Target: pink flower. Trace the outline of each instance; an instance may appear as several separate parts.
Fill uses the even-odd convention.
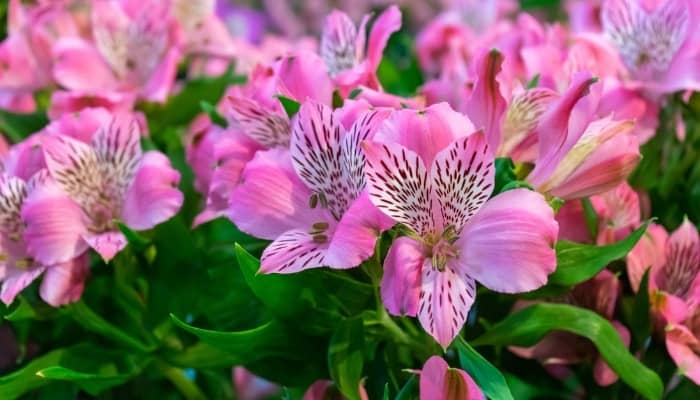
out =
[[[221,57],[232,59],[236,54],[236,47],[227,27],[215,12],[216,0],[172,0],[170,6],[170,12],[177,22],[181,39],[184,43],[187,54]]]
[[[598,353],[593,344],[587,339],[568,332],[560,331],[555,331],[546,335],[540,342],[529,348],[512,347],[508,348],[520,357],[535,359],[548,368],[553,374],[558,375],[568,371],[568,369],[562,370],[561,367],[579,363],[592,359],[594,363],[593,372],[594,378],[599,385],[604,386],[612,385],[619,378]],[[619,322],[613,319],[616,304],[620,291],[619,281],[616,275],[607,270],[603,270],[593,278],[574,287],[571,292],[564,296],[560,301],[592,310],[611,321],[624,343],[629,347],[630,339],[630,334],[627,328]],[[527,306],[526,302],[516,303],[516,308]]]
[[[234,386],[234,390],[236,394],[236,398],[240,400],[260,400],[268,398],[275,395],[280,392],[280,388],[278,385],[261,378],[255,375],[243,367],[234,367],[232,370],[232,375]]]
[[[381,87],[376,74],[384,50],[391,34],[399,30],[401,26],[401,12],[397,6],[391,6],[378,16],[374,23],[368,38],[366,38],[365,28],[370,16],[366,15],[363,19],[358,29],[347,14],[338,10],[332,11],[325,21],[320,47],[320,53],[330,73],[340,88],[341,95],[345,95],[358,85],[364,85],[376,90]],[[367,47],[365,55],[365,45],[367,41]]]
[[[463,134],[473,132],[470,122],[442,103],[420,111],[404,110],[396,112],[373,141],[363,145],[368,162],[367,174],[370,197],[373,203],[396,222],[404,224],[410,231],[409,235],[395,239],[385,259],[382,286],[382,300],[391,314],[417,316],[425,330],[446,348],[463,326],[476,294],[476,281],[493,290],[509,293],[533,290],[545,284],[556,263],[553,248],[558,229],[551,208],[540,194],[522,189],[504,192],[487,201],[493,189],[495,172],[492,155],[482,133]]]
[[[258,152],[245,168],[241,177],[243,182],[232,192],[229,216],[239,229],[258,237],[275,241],[262,253],[261,272],[291,273],[314,267],[349,268],[357,266],[373,254],[377,236],[391,224],[369,201],[364,191],[364,156],[358,147],[361,141],[371,137],[388,114],[389,110],[376,110],[364,114],[346,131],[329,107],[313,101],[307,101],[301,105],[293,130],[289,151],[279,148]]]
[[[304,395],[303,400],[345,400],[345,398],[335,386],[333,382],[328,380],[317,380],[308,388]],[[360,383],[359,388],[360,400],[367,400],[368,397],[365,389],[363,383]]]
[[[51,100],[47,113],[50,119],[54,120],[65,114],[78,112],[87,108],[101,108],[111,112],[127,112],[131,111],[135,102],[135,98],[132,94],[120,92],[106,92],[102,90],[90,92],[76,91],[63,91],[57,90],[52,93]]]
[[[172,35],[173,26],[168,17],[167,5],[158,1],[150,0],[138,2],[95,0],[92,4],[92,30],[93,42],[77,37],[65,38],[58,41],[54,47],[54,77],[59,84],[70,90],[91,91],[102,90],[131,92],[146,100],[163,102],[171,90],[175,77],[180,50]]]
[[[28,251],[34,258],[47,265],[66,261],[82,253],[89,247],[94,248],[105,260],[109,260],[126,246],[126,239],[115,224],[118,219],[131,229],[140,230],[149,229],[173,216],[181,206],[183,197],[177,188],[179,173],[172,168],[168,159],[161,153],[154,151],[142,153],[140,143],[140,129],[137,121],[126,115],[115,115],[109,123],[101,125],[91,136],[78,139],[65,132],[44,135],[41,139],[43,151],[50,177],[30,192],[22,209],[22,218],[26,224],[25,235]]]
[[[55,307],[80,299],[88,272],[87,257],[80,256],[61,262],[43,264],[35,259],[28,251],[25,228],[21,216],[21,212],[27,201],[28,193],[32,191],[32,187],[40,184],[46,175],[45,170],[37,173],[27,182],[18,177],[7,175],[0,175],[0,279],[2,286],[0,293],[0,300],[8,305],[12,303],[17,294],[29,285],[42,274],[45,273],[40,289],[40,295],[46,302]]]
[[[472,400],[485,400],[486,398],[481,390],[470,376],[462,370],[450,367],[441,357],[435,356],[431,356],[426,362],[420,372],[419,390],[421,400],[451,400],[455,399]]]
[[[692,1],[680,0],[646,1],[636,0],[606,0],[603,5],[601,17],[604,31],[609,39],[617,48],[631,78],[653,93],[666,93],[687,89],[698,90],[700,86],[700,76],[697,65],[700,60],[700,42],[698,42],[698,30],[694,23],[697,18],[697,10]]]
[[[600,193],[613,188],[626,179],[636,165],[640,157],[638,143],[631,131],[635,123],[629,120],[616,121],[610,116],[597,119],[595,113],[599,96],[595,93],[586,97],[591,86],[595,81],[587,74],[576,74],[570,89],[556,102],[552,105],[541,119],[537,129],[539,144],[539,152],[535,167],[527,179],[538,191],[564,199],[580,198]]]
[[[668,352],[672,359],[678,367],[680,373],[684,375],[700,386],[700,306],[696,303],[694,303],[686,318],[678,323],[672,324],[666,327],[666,345]]]

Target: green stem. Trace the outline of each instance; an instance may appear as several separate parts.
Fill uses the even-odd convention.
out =
[[[183,370],[172,366],[159,360],[156,364],[157,369],[170,381],[187,400],[204,400],[208,398],[205,395],[192,379],[186,376]]]

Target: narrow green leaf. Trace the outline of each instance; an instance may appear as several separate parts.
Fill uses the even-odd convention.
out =
[[[15,399],[31,390],[38,388],[47,383],[46,380],[36,375],[37,372],[45,368],[58,364],[61,358],[67,350],[65,349],[59,349],[50,352],[33,360],[21,369],[6,375],[0,377],[0,398],[10,400]]]
[[[553,330],[564,330],[585,337],[592,341],[605,361],[619,376],[626,383],[648,399],[654,400],[662,398],[663,386],[659,376],[636,359],[626,348],[615,328],[606,319],[591,311],[564,304],[553,304],[539,303],[517,311],[495,325],[483,335],[472,342],[474,346],[487,345],[496,345],[500,346],[511,345],[528,347],[533,345],[543,338],[547,333]]]
[[[4,133],[13,143],[17,143],[34,133],[40,130],[48,124],[48,118],[44,112],[39,112],[28,114],[13,113],[5,110],[0,110],[0,133]]]
[[[413,400],[418,399],[419,382],[418,381],[417,375],[412,375],[403,387],[396,396],[395,400]]]
[[[383,396],[383,400],[389,400],[389,386],[387,382],[384,387]]]
[[[123,222],[119,221],[117,223],[118,227],[123,234],[126,238],[128,243],[138,252],[144,251],[151,242],[147,239],[127,226]]]
[[[362,374],[364,361],[363,354],[365,344],[364,339],[364,331],[362,318],[348,318],[340,323],[333,335],[329,344],[328,355],[328,364],[331,377],[336,384],[343,395],[350,400],[360,399],[359,387]]]
[[[467,343],[461,336],[455,343],[458,352],[461,367],[470,375],[488,398],[495,399],[512,400],[513,396],[502,373]]]
[[[583,206],[585,221],[588,228],[590,234],[592,238],[598,238],[599,219],[596,211],[592,204],[591,200],[589,198],[581,199]]]
[[[76,371],[62,366],[52,366],[36,372],[36,375],[42,378],[52,380],[60,380],[72,382],[77,384],[84,390],[93,395],[97,395],[104,390],[111,387],[123,384],[135,376],[139,371],[135,370],[129,374],[119,374],[114,371],[101,371],[96,373]]]
[[[494,195],[502,192],[504,187],[508,184],[517,179],[514,171],[515,167],[511,159],[509,158],[496,158],[495,163],[496,174],[495,175]]]
[[[291,118],[298,113],[300,107],[300,103],[295,100],[289,98],[282,95],[278,95],[276,96],[282,105],[285,111],[289,118]]]
[[[43,303],[38,303],[36,304],[30,303],[21,295],[15,300],[16,306],[8,314],[4,316],[5,319],[14,322],[26,320],[51,320],[55,319],[62,314],[62,310],[51,307]]]
[[[640,284],[639,289],[633,301],[631,318],[629,319],[628,324],[638,348],[642,348],[647,339],[651,333],[652,326],[650,316],[650,306],[649,291],[648,287],[650,270],[648,269],[644,274]]]
[[[541,76],[540,74],[536,74],[528,83],[526,87],[529,89],[535,88],[538,86]]]
[[[259,261],[237,244],[236,255],[239,266],[247,283],[255,295],[267,308],[272,314],[281,319],[293,323],[305,332],[321,335],[329,334],[345,317],[357,315],[370,303],[373,293],[372,286],[344,276],[342,271],[332,271],[324,269],[314,269],[288,275],[272,274],[259,274]]]
[[[362,89],[360,88],[355,88],[349,93],[348,98],[349,99],[355,99],[362,91]]]
[[[611,262],[620,259],[628,254],[644,233],[649,223],[647,222],[622,240],[610,245],[603,246],[599,246],[575,243],[566,241],[559,241],[556,246],[557,262],[557,268],[555,272],[549,276],[549,284],[560,285],[573,285],[584,281],[594,276]]]
[[[225,117],[220,114],[215,106],[208,101],[202,100],[200,102],[200,106],[203,112],[207,113],[213,123],[221,127],[226,128],[228,127],[228,122]]]

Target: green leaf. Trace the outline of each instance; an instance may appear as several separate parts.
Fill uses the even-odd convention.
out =
[[[556,246],[557,264],[557,268],[555,272],[549,276],[549,284],[560,285],[573,285],[584,281],[590,279],[611,262],[620,259],[628,254],[644,233],[649,223],[647,222],[622,240],[610,245],[601,246],[582,244],[565,241],[559,241]]]
[[[383,396],[382,395],[383,400],[390,400],[389,397],[389,386],[387,382],[384,387]]]
[[[459,355],[460,365],[474,380],[488,398],[495,399],[512,400],[513,396],[502,373],[468,344],[461,336],[455,343]]]
[[[350,99],[355,99],[362,91],[362,89],[360,88],[354,88],[349,94],[347,98]]]
[[[592,238],[598,238],[599,219],[596,211],[592,204],[591,200],[589,198],[581,199],[582,203],[584,212],[585,220],[587,226],[590,234]]]
[[[363,322],[361,318],[356,317],[347,319],[339,324],[332,337],[329,344],[328,355],[328,364],[331,377],[343,395],[350,400],[355,400],[360,399],[359,387],[362,375],[364,361],[363,354],[365,344]]]
[[[637,293],[632,304],[632,313],[629,319],[628,324],[638,348],[642,348],[647,339],[651,333],[652,326],[650,316],[650,309],[649,288],[648,290],[650,269],[647,269],[643,276]]]
[[[538,86],[541,76],[540,74],[537,74],[527,83],[526,88],[529,89],[535,88]]]
[[[228,122],[218,111],[214,105],[209,102],[202,100],[200,102],[200,106],[203,112],[207,113],[213,123],[221,127],[226,128],[228,127]]]
[[[13,113],[5,110],[0,110],[0,132],[5,133],[13,143],[17,143],[34,133],[40,130],[48,124],[48,118],[44,112],[39,112],[28,114]]]
[[[418,399],[418,388],[419,384],[418,380],[417,375],[411,375],[411,376],[403,387],[396,396],[395,400],[411,400]]]
[[[3,317],[7,320],[15,322],[26,320],[51,320],[55,319],[61,314],[61,310],[51,307],[44,303],[36,302],[38,303],[29,303],[24,296],[20,295],[15,302],[16,303],[16,307],[6,315]]]
[[[239,266],[248,285],[256,296],[276,317],[293,323],[305,332],[322,335],[331,332],[344,318],[359,314],[371,301],[373,294],[372,286],[345,276],[343,271],[332,271],[324,269],[314,269],[292,274],[258,274],[259,261],[240,246],[236,245],[236,254]]]
[[[127,226],[123,222],[119,221],[117,223],[119,230],[123,233],[126,238],[128,243],[138,252],[145,250],[150,243],[150,240],[144,237]]]
[[[51,380],[60,380],[72,382],[77,384],[84,390],[93,395],[96,395],[107,388],[123,384],[136,375],[135,371],[129,374],[120,374],[115,371],[103,371],[99,373],[81,372],[60,366],[53,366],[41,370],[36,373],[40,377]]]
[[[494,194],[502,193],[504,187],[512,181],[516,180],[515,167],[511,159],[509,158],[496,158],[495,163],[496,172],[495,177]]]
[[[525,188],[530,190],[534,190],[532,186],[528,183],[525,181],[518,180],[514,180],[510,182],[509,182],[505,185],[503,187],[500,192],[504,192],[509,190],[521,188]]]
[[[297,114],[300,108],[300,103],[290,98],[286,97],[282,95],[276,95],[276,96],[282,105],[286,113],[290,119]]]
[[[646,367],[631,354],[629,353],[616,330],[606,319],[591,311],[564,304],[550,304],[543,303],[530,306],[514,313],[495,325],[484,334],[471,343],[476,346],[485,345],[496,345],[500,346],[511,345],[527,347],[535,344],[548,333],[554,330],[564,330],[584,337],[591,340],[609,366],[619,375],[622,380],[645,397],[652,400],[660,399],[663,392],[663,385],[658,375]]]

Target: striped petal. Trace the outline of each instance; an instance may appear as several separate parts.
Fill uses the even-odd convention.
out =
[[[315,268],[324,266],[324,259],[327,243],[318,243],[310,233],[300,230],[291,230],[281,235],[265,249],[262,255],[261,260],[260,272],[265,273],[293,273],[312,268]]]
[[[696,228],[687,218],[680,227],[670,235],[666,249],[666,262],[664,266],[656,271],[652,271],[652,278],[658,288],[682,299],[686,299],[689,294],[693,281],[700,273],[700,237]]]
[[[458,266],[448,262],[442,272],[433,267],[430,259],[426,259],[421,269],[421,290],[419,295],[418,318],[423,327],[443,348],[447,348],[460,331],[466,320],[476,295],[476,284],[473,278],[461,270]]]
[[[375,206],[397,222],[404,224],[421,236],[435,231],[436,225],[433,216],[433,199],[428,178],[428,172],[421,158],[416,153],[396,144],[382,143],[367,141],[362,145],[367,161],[367,175],[370,198]]]
[[[338,10],[334,10],[326,17],[321,38],[320,53],[332,77],[343,71],[352,68],[358,61],[358,53],[365,50],[357,48],[357,40],[358,34],[356,26],[347,14]],[[359,33],[364,36],[364,31]]]
[[[19,178],[1,175],[0,178],[0,232],[15,240],[20,240],[23,227],[23,223],[21,220],[21,208],[24,201],[27,196],[27,186],[25,182]]]
[[[281,112],[266,109],[259,103],[251,99],[235,96],[230,96],[229,99],[231,113],[233,117],[238,123],[242,131],[251,138],[267,148],[279,146],[288,148],[291,134],[291,130],[289,118]]]
[[[433,194],[437,201],[442,219],[442,229],[453,228],[459,231],[487,200],[493,190],[495,171],[493,156],[490,152],[484,135],[481,131],[466,137],[459,139],[436,155],[432,165],[431,175]]]

